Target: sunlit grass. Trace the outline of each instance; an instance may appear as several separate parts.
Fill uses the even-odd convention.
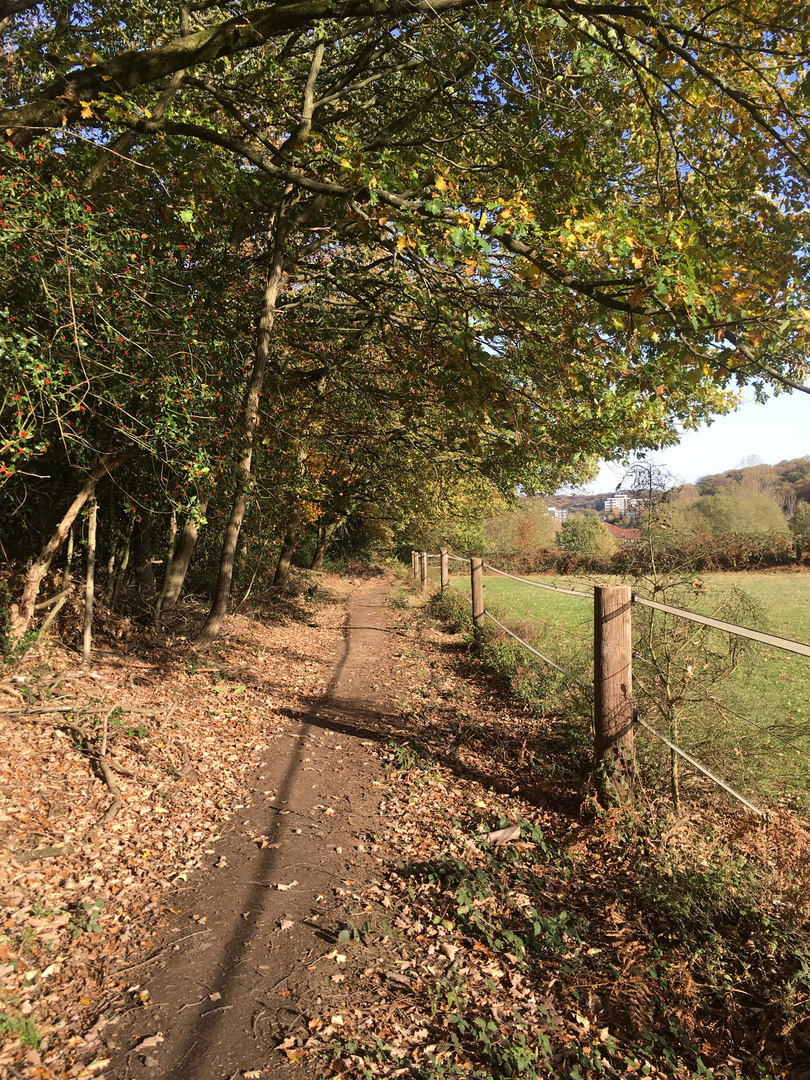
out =
[[[700,757],[700,750],[720,772],[740,784],[746,794],[772,800],[783,797],[804,807],[810,799],[810,660],[773,647],[757,645],[745,664],[711,692],[717,702],[695,710],[680,734],[686,748]],[[589,683],[592,677],[593,604],[589,599],[550,591],[489,573],[484,582],[485,607],[571,675],[571,682]],[[725,610],[741,592],[754,601],[753,611],[741,618],[741,625],[810,644],[810,573],[741,573],[700,574],[694,592],[678,605],[734,622]],[[592,592],[593,584],[620,584],[619,578],[537,575],[532,580],[561,588]],[[469,597],[469,574],[455,573],[452,585]],[[638,678],[643,678],[643,665],[639,662]]]

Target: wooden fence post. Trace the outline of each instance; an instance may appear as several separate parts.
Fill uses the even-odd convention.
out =
[[[448,587],[449,583],[449,562],[448,549],[445,547],[440,547],[440,578],[441,592],[444,593]]]
[[[428,575],[428,557],[426,552],[422,552],[420,559],[420,583],[421,591],[427,591]]]
[[[632,776],[634,757],[632,678],[631,590],[628,586],[608,587],[594,586],[594,678],[595,700],[594,707],[596,772],[599,798],[603,805],[629,802],[632,797]]]
[[[417,562],[418,556],[416,551],[412,549],[412,575],[415,580],[418,575],[418,571]]]
[[[483,574],[483,560],[480,558],[471,558],[470,562],[471,568],[471,588],[473,625],[477,628],[482,627],[484,622]]]

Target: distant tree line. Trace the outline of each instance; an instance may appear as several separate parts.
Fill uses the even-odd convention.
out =
[[[749,569],[810,561],[810,497],[810,457],[768,466],[757,463],[702,478],[696,483],[649,491],[636,490],[641,502],[635,518],[621,522],[636,526],[638,537],[617,538],[589,505],[570,515],[560,527],[547,509],[551,504],[563,505],[561,498],[522,498],[467,534],[474,541],[469,553],[483,553],[506,567],[523,573],[548,570],[564,572],[591,570],[623,572],[654,558],[662,565],[689,565],[697,569]],[[589,496],[591,503],[604,502],[605,495]]]

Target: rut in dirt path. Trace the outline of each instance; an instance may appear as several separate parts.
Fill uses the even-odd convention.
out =
[[[220,1080],[258,1069],[267,1078],[289,1076],[290,1064],[275,1047],[323,1002],[340,1006],[339,966],[334,956],[336,933],[345,921],[352,892],[380,872],[380,859],[372,839],[379,829],[381,761],[371,752],[397,714],[388,683],[398,647],[387,604],[388,583],[372,582],[361,584],[350,596],[343,645],[329,690],[307,714],[283,719],[260,768],[246,786],[245,803],[209,850],[210,864],[164,900],[168,924],[160,932],[161,953],[125,976],[149,995],[149,1007],[136,1006],[111,1026],[109,1079]],[[296,1076],[313,1075],[306,1064],[296,1066]]]

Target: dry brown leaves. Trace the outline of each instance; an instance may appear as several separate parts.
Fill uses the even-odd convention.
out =
[[[347,958],[340,981],[343,998],[317,1017],[284,1048],[287,1054],[326,1056],[332,1073],[356,1076],[477,1076],[534,1074],[692,1077],[696,1052],[705,1063],[736,1076],[754,1052],[779,1057],[783,1018],[778,977],[753,1018],[744,1011],[754,987],[738,972],[739,999],[697,984],[676,920],[687,909],[659,910],[645,878],[657,864],[661,875],[707,867],[724,852],[732,867],[742,854],[760,863],[767,858],[775,880],[801,875],[806,834],[777,820],[768,829],[738,810],[694,807],[698,830],[685,821],[659,836],[649,833],[647,810],[594,815],[589,780],[573,759],[553,761],[554,731],[507,700],[473,660],[462,640],[410,613],[400,621],[405,640],[398,662],[408,688],[401,701],[406,718],[392,751],[382,840],[397,869],[358,892],[352,925],[338,946]],[[520,821],[522,839],[493,852],[484,841],[488,831]],[[699,925],[701,896],[689,898]]]
[[[164,892],[199,866],[223,824],[243,803],[247,782],[270,738],[287,724],[287,714],[304,708],[324,691],[341,637],[342,607],[330,602],[329,592],[321,587],[318,598],[300,597],[285,607],[259,605],[227,622],[226,637],[201,658],[186,643],[170,649],[153,643],[148,630],[102,611],[93,664],[89,672],[78,667],[76,655],[58,644],[46,644],[31,651],[3,678],[0,698],[0,1073],[44,1078],[98,1076],[106,1063],[101,1048],[106,1015],[127,998],[139,1000],[138,962],[150,955],[149,933],[159,922]],[[113,795],[101,778],[94,755],[101,750],[107,718],[106,758],[122,793],[121,812],[88,840],[87,834],[111,806]],[[169,628],[199,620],[203,612],[187,608],[169,620]],[[347,587],[336,579],[330,583],[332,601]]]

